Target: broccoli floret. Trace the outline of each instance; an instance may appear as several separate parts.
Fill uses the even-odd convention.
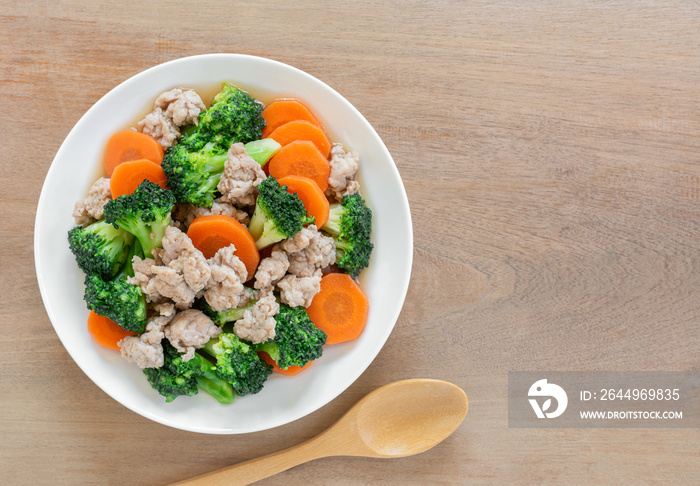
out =
[[[235,335],[231,333],[222,333],[219,337],[211,340],[204,347],[205,351],[216,359],[216,372],[221,378],[230,383],[237,394],[242,395],[259,393],[272,370],[271,366],[267,364],[258,357],[255,347],[242,341]]]
[[[168,354],[166,351],[166,363],[160,368],[145,368],[143,371],[147,379],[153,388],[160,394],[166,398],[166,402],[171,402],[180,395],[193,396],[197,394],[199,390],[197,385],[196,376],[198,368],[190,373],[183,373],[179,374],[171,371],[168,361]],[[195,359],[191,359],[188,363],[198,361]]]
[[[84,299],[88,308],[94,311],[99,315],[108,317],[125,329],[139,333],[144,331],[146,323],[146,303],[144,295],[140,288],[127,282],[127,277],[123,275],[111,281],[105,281],[99,275],[86,275]]]
[[[133,257],[137,255],[143,257],[140,244],[137,239],[130,249],[120,273],[112,280],[108,281],[96,274],[88,274],[85,279],[85,286],[84,299],[88,308],[94,311],[99,315],[109,318],[125,329],[139,333],[143,332],[146,324],[147,312],[145,296],[139,286],[128,283],[127,279],[134,275],[132,264]]]
[[[183,143],[178,144],[168,149],[163,159],[162,166],[166,175],[168,187],[172,190],[178,203],[188,203],[196,206],[211,207],[217,190],[217,186],[223,173],[227,156],[227,149],[219,147],[211,141],[197,150],[192,150]]]
[[[229,404],[233,402],[234,396],[232,386],[217,376],[214,372],[214,365],[197,352],[191,360],[182,361],[182,355],[166,341],[163,341],[164,353],[164,365],[160,368],[147,368],[143,370],[151,386],[166,398],[166,402],[171,402],[180,395],[192,396],[197,394],[200,389],[206,391],[223,404]]]
[[[214,143],[226,151],[234,143],[240,142],[245,143],[262,138],[262,129],[267,125],[262,115],[263,107],[260,103],[245,92],[230,84],[224,83],[222,89],[214,98],[209,109],[201,114],[196,130],[181,140],[190,150],[198,150],[208,143]]]
[[[325,343],[327,338],[325,332],[317,328],[309,317],[307,311],[302,307],[290,307],[284,304],[280,304],[280,311],[275,317],[276,322],[275,337],[271,340],[257,346],[257,350],[267,352],[281,369],[286,369],[291,366],[303,366],[307,363],[316,359],[322,355],[322,347]]]
[[[368,266],[373,246],[370,239],[372,220],[372,213],[359,194],[353,194],[344,197],[341,203],[331,205],[328,222],[321,228],[335,238],[337,262],[338,267],[353,277],[357,277],[361,271]]]
[[[244,317],[245,310],[252,310],[257,300],[251,298],[245,306],[227,309],[220,311],[214,311],[204,298],[199,298],[194,302],[193,307],[201,311],[205,314],[218,326],[223,328],[227,323],[234,322]],[[254,292],[250,289],[246,288],[246,292]]]
[[[117,228],[121,228],[133,234],[138,240],[145,256],[151,257],[153,249],[161,247],[161,241],[167,228],[171,221],[170,215],[175,203],[175,199],[171,191],[162,188],[157,184],[144,179],[133,194],[123,195],[109,202],[104,206],[105,221],[112,224]]]
[[[291,237],[302,229],[303,225],[314,222],[314,216],[308,216],[303,203],[295,193],[290,194],[285,186],[281,186],[274,177],[268,176],[258,187],[259,193],[254,212],[249,225],[249,231],[255,240],[256,246],[259,250],[287,238]]]
[[[68,238],[69,246],[80,268],[87,274],[95,274],[106,280],[113,278],[123,266],[130,251],[133,240],[133,235],[125,230],[114,228],[114,226],[102,220],[85,227],[77,226],[68,232]]]
[[[151,385],[158,393],[166,398],[166,402],[171,402],[180,395],[193,396],[199,392],[195,378],[186,378],[183,376],[174,374],[165,367],[160,368],[145,368],[143,371],[148,381]]]

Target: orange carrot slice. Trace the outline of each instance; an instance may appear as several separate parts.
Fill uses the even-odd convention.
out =
[[[355,339],[362,333],[368,317],[369,305],[366,296],[354,280],[348,274],[330,273],[321,278],[321,291],[315,296],[307,310],[309,317],[319,329],[323,330],[328,336],[326,343],[331,344],[341,343]]]
[[[162,167],[158,164],[146,159],[124,162],[115,167],[110,180],[110,189],[113,200],[122,195],[131,194],[135,191],[141,182],[148,180],[165,188],[167,179]]]
[[[278,179],[279,184],[287,187],[288,192],[292,193],[296,193],[303,203],[309,215],[314,216],[316,228],[320,228],[328,221],[330,205],[328,200],[316,182],[311,179],[304,177],[292,175]]]
[[[116,166],[124,162],[129,161],[143,159],[148,159],[155,163],[161,164],[164,154],[163,149],[159,142],[149,135],[133,130],[126,130],[117,133],[112,136],[107,143],[104,156],[103,163],[106,174],[110,178]]]
[[[118,342],[125,337],[136,335],[137,333],[126,330],[110,319],[106,317],[98,315],[94,311],[90,311],[87,322],[87,327],[89,332],[93,337],[101,346],[119,351],[120,349]]]
[[[291,366],[286,369],[281,369],[273,359],[267,352],[263,351],[258,351],[258,356],[266,363],[273,366],[273,371],[276,372],[287,375],[295,375],[306,369],[312,365],[312,361],[306,363],[303,367],[297,366]]]
[[[280,99],[272,102],[263,110],[262,115],[266,122],[266,126],[262,133],[263,138],[267,138],[275,129],[282,125],[291,121],[300,120],[307,121],[321,128],[321,125],[313,114],[309,110],[308,108],[299,101],[294,99]]]
[[[187,233],[196,248],[200,250],[207,259],[212,257],[221,248],[234,244],[236,248],[235,255],[245,264],[249,279],[253,276],[260,260],[260,257],[253,238],[245,226],[232,217],[224,215],[206,215],[195,218],[189,226]]]
[[[317,126],[307,121],[301,120],[294,120],[281,125],[269,134],[269,137],[275,140],[283,146],[291,142],[298,140],[304,140],[313,142],[325,159],[329,157],[331,145],[323,130]]]
[[[330,165],[328,161],[321,153],[312,142],[297,140],[283,146],[270,160],[267,165],[270,174],[278,180],[287,176],[292,175],[304,177],[311,179],[316,182],[321,191],[325,192],[328,187],[328,179],[330,175]]]

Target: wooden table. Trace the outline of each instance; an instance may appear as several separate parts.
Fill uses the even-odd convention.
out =
[[[700,473],[700,436],[697,429],[508,429],[507,424],[507,372],[511,370],[698,370],[700,338],[700,242],[700,10],[695,2],[485,2],[445,1],[365,2],[274,2],[262,0],[237,6],[224,2],[172,2],[162,6],[96,1],[62,2],[60,9],[45,2],[3,2],[0,14],[0,93],[5,120],[0,136],[0,201],[4,210],[0,232],[1,303],[0,312],[0,482],[7,484],[164,484],[297,444],[327,427],[364,394],[386,383],[415,376],[443,379],[459,384],[471,398],[468,419],[444,444],[422,455],[391,461],[332,457],[295,468],[264,484],[588,484],[695,483]],[[84,112],[112,87],[149,66],[179,57],[210,52],[238,52],[270,57],[304,69],[343,93],[374,125],[393,155],[407,189],[414,223],[415,247],[412,281],[401,317],[382,352],[366,372],[340,397],[310,416],[280,428],[241,436],[207,436],[170,429],[140,417],[108,397],[79,370],[58,340],[44,310],[35,279],[32,248],[34,214],[43,179],[62,140]]]

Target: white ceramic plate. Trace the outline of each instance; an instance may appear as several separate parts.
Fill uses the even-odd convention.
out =
[[[116,87],[91,107],[70,132],[60,148],[48,172],[39,201],[35,225],[35,260],[38,282],[48,315],[62,343],[80,368],[103,390],[120,403],[145,417],[175,428],[204,433],[229,434],[253,432],[285,424],[305,416],[332,400],[350,386],[371,363],[386,341],[396,322],[406,294],[412,266],[412,231],[408,201],[397,169],[383,142],[365,118],[343,97],[323,82],[295,68],[269,59],[233,54],[211,54],[180,59],[156,66],[136,75]],[[112,134],[131,125],[149,111],[158,94],[174,87],[189,87],[212,91],[225,80],[248,90],[259,99],[266,101],[279,97],[294,97],[307,102],[325,125],[331,138],[360,153],[362,191],[373,211],[373,237],[375,248],[369,268],[362,273],[361,282],[370,302],[369,320],[361,337],[353,342],[324,347],[324,355],[305,372],[293,377],[272,374],[261,393],[237,398],[233,405],[223,406],[203,392],[194,397],[182,397],[169,404],[151,388],[140,369],[123,359],[118,353],[98,346],[86,330],[87,309],[82,299],[84,275],[78,268],[68,247],[66,234],[73,225],[72,210],[76,201],[84,197],[90,184],[99,176],[104,144]]]

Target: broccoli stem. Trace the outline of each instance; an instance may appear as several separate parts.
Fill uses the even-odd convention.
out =
[[[197,193],[202,197],[204,197],[207,201],[206,207],[211,207],[213,199],[213,195],[216,191],[222,175],[225,169],[225,164],[227,160],[227,153],[209,157],[204,165],[206,171],[209,175],[204,182],[198,183]]]
[[[256,300],[252,299],[247,306],[243,307],[239,307],[225,310],[219,313],[220,317],[218,318],[222,321],[227,323],[234,322],[244,317],[245,311],[251,309],[254,304],[255,304]]]
[[[200,389],[206,392],[215,398],[220,404],[227,405],[233,403],[235,396],[232,385],[215,375],[214,372],[205,372],[204,376],[200,376],[196,377],[197,385]]]
[[[220,179],[220,175],[224,172],[225,164],[228,158],[228,153],[223,154],[210,156],[205,164],[207,171],[211,173],[218,174]],[[218,179],[216,183],[218,185]]]
[[[345,241],[346,240],[338,239],[335,242],[336,248],[336,252],[341,256],[351,247],[350,243]]]
[[[263,232],[262,236],[256,239],[255,243],[258,250],[261,250],[286,238],[279,231],[273,230],[267,232]]]
[[[326,223],[321,229],[325,231],[333,236],[339,236],[341,231],[341,220],[344,213],[344,207],[340,204],[331,204],[329,211],[329,217]]]
[[[133,277],[135,273],[133,269],[133,260],[134,256],[139,256],[140,258],[144,258],[142,247],[139,240],[137,238],[133,244],[129,253],[126,259],[124,266],[120,272],[119,276],[123,275],[127,277]]]
[[[200,190],[201,194],[207,194],[215,192],[219,183],[221,178],[222,172],[220,172],[207,178],[206,182],[201,186]]]
[[[203,348],[206,353],[212,357],[216,357],[216,353],[213,347],[213,346],[219,342],[219,338],[211,338],[204,346],[204,348]]]
[[[253,238],[257,240],[263,234],[265,223],[267,219],[264,214],[264,212],[260,205],[256,205],[254,212],[252,216],[249,224],[248,229]]]
[[[143,226],[138,224],[134,225],[131,225],[126,222],[120,222],[120,226],[135,235],[140,244],[143,254],[148,258],[153,258],[152,250],[162,247],[161,242],[165,234],[165,231],[169,225],[171,220],[169,214],[162,224],[148,225]]]
[[[198,387],[211,395],[220,403],[225,405],[233,403],[235,395],[231,384],[220,378],[214,370],[216,367],[200,354],[196,352],[195,357],[199,362],[200,368],[204,375],[196,377]],[[218,339],[212,339],[211,341],[218,341]]]
[[[249,155],[258,163],[263,167],[267,162],[281,147],[279,143],[273,139],[265,138],[266,139],[256,140],[245,144],[244,147],[248,155]]]
[[[249,224],[248,229],[256,244],[257,249],[259,250],[285,239],[285,236],[279,232],[272,221],[270,221],[261,205],[257,204]]]
[[[122,230],[114,227],[114,225],[107,223],[103,220],[94,223],[96,229],[96,234],[99,230],[99,234],[105,238],[105,250],[109,253],[110,257],[114,259],[118,258],[119,253],[123,251],[125,244],[128,244],[133,238],[129,234]]]
[[[280,355],[279,348],[273,341],[268,341],[258,345],[256,349],[259,351],[262,351],[268,353],[272,359],[278,363]]]

